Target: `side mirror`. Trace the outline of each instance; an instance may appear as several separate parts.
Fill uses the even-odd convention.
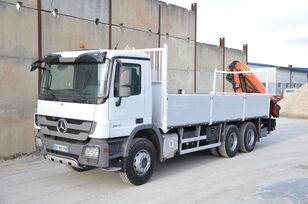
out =
[[[31,69],[30,70],[31,72],[34,71],[39,68],[40,69],[46,69],[40,66],[40,64],[44,62],[42,60],[38,60],[34,62],[31,64]]]
[[[131,95],[132,76],[132,69],[128,67],[124,66],[121,66],[119,72],[119,97],[127,97]]]

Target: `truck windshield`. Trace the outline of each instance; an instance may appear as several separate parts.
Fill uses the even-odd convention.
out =
[[[97,100],[106,97],[109,66],[109,59],[104,63],[70,63],[46,64],[45,66],[46,70],[44,70],[40,93],[40,99],[62,101],[76,102],[87,103],[97,103]]]

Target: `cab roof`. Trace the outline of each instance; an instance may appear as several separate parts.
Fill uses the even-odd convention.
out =
[[[106,58],[111,59],[114,57],[127,57],[144,58],[149,59],[149,56],[145,53],[140,50],[113,50],[95,49],[89,49],[85,50],[67,51],[57,52],[51,53],[46,55],[45,57],[52,55],[56,55],[62,58],[77,58],[83,55],[85,55],[93,53],[106,53],[105,56]]]

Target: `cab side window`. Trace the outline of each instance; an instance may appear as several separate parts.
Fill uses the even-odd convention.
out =
[[[125,63],[123,63],[123,66],[125,66],[131,69],[132,69],[132,80],[131,91],[131,95],[139,95],[141,92],[141,65],[137,64]],[[119,75],[120,65],[121,64],[117,63],[115,72],[114,91],[114,97],[118,97],[119,95]]]

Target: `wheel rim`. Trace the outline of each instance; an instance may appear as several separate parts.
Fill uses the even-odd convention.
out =
[[[150,155],[148,151],[143,149],[136,153],[133,164],[134,170],[138,175],[144,175],[149,169],[151,165],[151,159]]]
[[[229,148],[231,151],[235,151],[235,150],[237,146],[237,137],[236,133],[232,132],[234,133],[231,133],[228,140],[228,144]]]
[[[249,147],[253,146],[255,138],[255,134],[253,130],[251,129],[250,128],[247,132],[247,142],[248,146],[251,146]]]

